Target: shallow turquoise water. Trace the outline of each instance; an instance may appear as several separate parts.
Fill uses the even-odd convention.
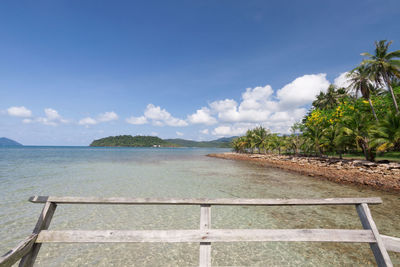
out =
[[[32,195],[76,196],[163,197],[179,197],[286,198],[366,197],[380,196],[385,204],[371,207],[372,213],[381,233],[400,237],[400,195],[341,185],[275,169],[263,167],[252,163],[209,158],[205,154],[227,151],[222,149],[176,149],[61,147],[0,148],[0,253],[4,253],[30,234],[43,205],[30,203],[26,200]],[[212,245],[212,264],[219,266],[266,266],[310,266],[333,265],[363,266],[374,264],[374,258],[367,244],[298,243],[279,242],[275,243],[244,243],[217,243]],[[194,266],[198,264],[199,244],[44,244],[37,260],[38,266],[79,266],[83,265],[110,266]],[[104,229],[197,229],[199,225],[199,206],[162,207],[158,206],[109,206],[59,205],[49,229],[81,229],[85,230]],[[354,207],[212,207],[212,228],[331,228],[360,229],[360,224]],[[400,265],[400,254],[390,253],[394,264]]]

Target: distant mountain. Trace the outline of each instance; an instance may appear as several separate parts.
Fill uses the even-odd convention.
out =
[[[117,147],[176,147],[208,147],[227,148],[231,147],[230,142],[236,137],[225,138],[221,138],[216,140],[210,141],[196,141],[181,139],[163,139],[153,136],[139,136],[124,135],[120,136],[112,136],[95,140],[89,146],[102,147],[106,146]]]
[[[177,144],[184,147],[209,147],[226,148],[230,148],[231,146],[231,141],[236,137],[230,137],[228,138],[221,138],[216,140],[208,141],[197,141],[181,139],[165,139],[165,141],[166,141]]]
[[[9,146],[23,146],[23,145],[13,140],[3,137],[1,137],[0,140],[0,147]]]
[[[236,138],[238,138],[238,136],[233,136],[231,137],[225,137],[214,140],[214,142],[225,142],[230,143]]]

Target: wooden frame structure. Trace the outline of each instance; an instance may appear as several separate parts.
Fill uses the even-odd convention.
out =
[[[200,243],[199,260],[199,266],[211,266],[211,242],[265,242],[269,241],[316,242],[344,242],[369,243],[376,260],[378,266],[393,266],[387,251],[400,252],[400,238],[380,235],[371,215],[368,204],[381,204],[382,200],[378,198],[340,198],[318,199],[175,199],[153,198],[108,198],[86,197],[66,197],[34,196],[28,200],[34,203],[44,203],[44,207],[40,215],[32,234],[17,246],[0,258],[0,266],[10,266],[20,260],[19,267],[33,266],[42,243],[72,243],[111,242],[186,242],[191,243],[196,242]],[[93,231],[55,231],[47,230],[58,204],[109,204],[132,205],[200,205],[200,228],[195,230],[155,230],[127,231],[115,230]],[[211,229],[211,207],[216,205],[231,206],[297,206],[320,205],[355,205],[363,227],[361,230],[325,229]]]

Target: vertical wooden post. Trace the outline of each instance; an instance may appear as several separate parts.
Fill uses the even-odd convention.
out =
[[[50,224],[51,220],[56,208],[56,204],[52,202],[46,202],[37,222],[37,223],[33,231],[33,234],[38,234],[42,230],[47,230]],[[41,246],[41,243],[35,243],[32,247],[31,251],[22,258],[19,264],[19,267],[22,267],[33,266],[34,263]]]
[[[200,242],[200,247],[199,266],[202,267],[207,267],[211,266],[211,242]],[[204,230],[212,228],[211,227],[211,205],[201,205],[200,216],[200,230]]]
[[[375,243],[370,243],[371,250],[372,250],[375,257],[377,263],[379,267],[392,267],[393,265],[385,247],[382,239],[374,222],[369,208],[365,202],[361,204],[357,204],[356,207],[361,222],[364,229],[370,229],[375,237],[376,241]]]

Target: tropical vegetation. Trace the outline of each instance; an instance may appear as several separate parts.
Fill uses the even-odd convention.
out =
[[[389,53],[389,47],[392,42],[382,41],[375,42],[375,54],[361,53],[365,58],[361,63],[347,74],[349,86],[338,89],[335,85],[330,85],[325,92],[320,92],[302,121],[293,125],[291,134],[287,135],[273,133],[261,126],[248,130],[245,135],[237,138],[231,143],[234,151],[242,153],[282,153],[315,155],[319,156],[336,155],[342,157],[343,154],[362,154],[366,160],[374,161],[377,155],[388,153],[395,155],[400,155],[400,115],[398,105],[400,98],[400,49]]]
[[[119,136],[111,136],[93,141],[89,146],[103,147],[107,146],[116,147],[154,147],[152,146],[161,147],[207,147],[226,148],[230,148],[231,141],[235,137],[225,138],[221,138],[216,140],[208,141],[196,141],[181,139],[162,139],[158,137],[154,136],[141,136],[121,135]]]

